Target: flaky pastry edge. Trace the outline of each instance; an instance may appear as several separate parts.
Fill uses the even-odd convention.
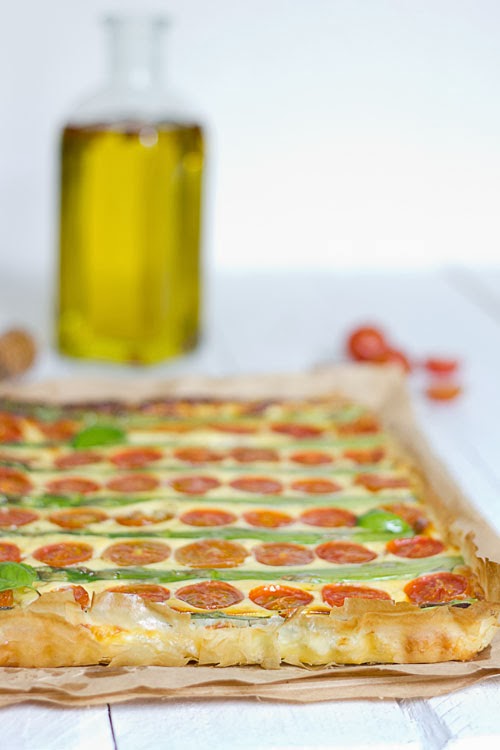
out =
[[[436,606],[423,609],[411,604],[348,598],[342,607],[336,607],[328,614],[309,614],[298,612],[288,619],[275,616],[243,623],[233,620],[196,620],[188,613],[177,612],[164,603],[147,602],[136,596],[107,592],[96,595],[91,606],[84,611],[74,600],[70,591],[44,593],[28,607],[4,611],[0,619],[0,667],[53,667],[104,664],[114,666],[182,666],[189,663],[224,666],[253,664],[268,668],[278,668],[281,663],[302,666],[379,663],[430,663],[453,660],[466,661],[489,645],[497,628],[500,605],[479,601],[467,606]]]

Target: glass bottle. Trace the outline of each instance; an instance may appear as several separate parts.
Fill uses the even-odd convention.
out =
[[[106,20],[110,38],[110,77],[104,89],[87,100],[75,111],[62,133],[61,160],[58,326],[59,351],[72,356],[134,363],[153,363],[189,350],[196,345],[199,323],[201,190],[204,148],[202,128],[165,94],[162,80],[161,45],[165,24],[164,19],[115,17]]]

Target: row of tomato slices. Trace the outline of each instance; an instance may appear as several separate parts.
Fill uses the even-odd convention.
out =
[[[231,434],[246,435],[268,432],[298,439],[317,438],[326,434],[337,434],[343,436],[377,433],[380,429],[378,421],[369,413],[347,422],[332,423],[331,427],[321,426],[308,423],[272,423],[262,420],[253,423],[235,422],[230,421],[217,423],[212,422],[164,421],[142,428],[131,426],[128,432],[164,432],[177,434],[198,431],[213,431]],[[0,413],[0,443],[22,442],[26,437],[25,427],[36,428],[39,432],[41,438],[50,441],[63,442],[71,440],[83,427],[84,422],[68,419],[61,419],[51,422],[19,417],[8,413]]]
[[[171,510],[164,508],[134,510],[128,513],[110,516],[101,509],[89,507],[80,507],[54,511],[47,514],[44,519],[64,529],[83,529],[93,524],[101,523],[109,519],[123,526],[134,527],[146,527],[172,520],[176,516]],[[347,509],[332,507],[319,507],[304,510],[297,518],[287,513],[269,508],[260,508],[249,510],[241,514],[241,519],[251,526],[262,528],[276,528],[285,527],[297,522],[317,527],[329,528],[352,527],[357,524],[357,516]],[[193,508],[180,514],[177,519],[184,524],[196,527],[217,527],[226,526],[237,522],[239,518],[235,513],[221,508]],[[0,507],[0,529],[16,528],[30,524],[40,519],[40,514],[34,510],[9,506]],[[425,530],[429,525],[429,521],[419,506],[402,503],[394,503],[381,506],[384,510],[398,515],[418,532]]]
[[[439,572],[421,576],[412,580],[404,586],[404,592],[410,602],[418,605],[444,603],[474,595],[470,582],[466,576],[448,572]],[[174,598],[196,609],[211,611],[225,609],[244,601],[244,594],[233,585],[222,581],[203,581],[178,588],[173,594]],[[249,592],[248,597],[253,603],[265,609],[288,615],[299,608],[310,605],[314,598],[310,592],[291,586],[275,583],[256,587]],[[387,600],[391,600],[390,594],[383,590],[366,586],[343,584],[327,584],[321,588],[321,600],[331,607],[342,606],[346,599],[353,598]],[[106,591],[139,597],[144,600],[159,603],[165,602],[170,599],[171,593],[166,587],[156,584],[142,584],[134,583],[110,587]],[[85,610],[90,604],[90,597],[88,592],[82,585],[64,586],[60,590],[72,590],[74,599]],[[11,590],[0,592],[0,607],[12,607],[14,603],[14,596]]]
[[[298,566],[309,565],[317,558],[333,564],[359,564],[371,562],[379,556],[376,552],[363,545],[352,541],[334,540],[325,542],[313,548],[290,542],[269,542],[256,545],[250,551],[240,543],[221,539],[201,539],[179,547],[174,551],[173,558],[181,565],[198,569],[239,567],[251,554],[259,564],[270,566]],[[111,564],[125,567],[150,565],[163,562],[171,556],[171,548],[162,541],[143,539],[116,542],[107,547],[99,557]],[[94,555],[94,548],[86,542],[77,540],[53,543],[39,547],[31,553],[31,557],[46,565],[57,568],[78,565],[91,560]],[[421,558],[434,556],[444,551],[445,547],[440,540],[427,536],[392,539],[386,545],[385,552],[404,558]],[[16,544],[9,542],[0,542],[0,561],[21,562],[21,550]]]
[[[295,464],[310,466],[329,465],[340,459],[345,459],[356,464],[377,464],[387,455],[384,447],[365,448],[352,448],[342,451],[338,457],[329,452],[318,450],[307,450],[295,451],[286,457],[276,449],[258,447],[240,446],[229,450],[213,449],[200,446],[186,446],[171,451],[149,446],[145,447],[129,448],[107,454],[93,450],[77,450],[60,455],[54,461],[54,467],[60,469],[68,469],[80,466],[90,465],[107,461],[121,469],[138,469],[153,465],[157,462],[170,456],[174,459],[190,465],[212,464],[227,460],[235,461],[239,464],[254,463],[276,463],[286,459]]]
[[[327,478],[315,477],[297,479],[287,484],[271,476],[240,476],[226,483],[213,476],[207,475],[185,475],[164,480],[152,473],[133,472],[128,474],[114,476],[104,484],[93,478],[74,476],[66,476],[48,480],[44,484],[45,491],[57,495],[85,495],[94,493],[104,489],[118,493],[134,493],[151,492],[162,487],[168,487],[179,493],[191,495],[203,495],[213,490],[226,486],[239,492],[264,495],[277,495],[288,489],[298,493],[310,495],[324,495],[339,492],[344,488],[340,483]],[[35,488],[29,475],[10,467],[0,466],[0,494],[19,496],[29,494]],[[402,489],[411,487],[409,479],[400,475],[357,474],[354,479],[353,484],[374,492],[386,489]]]

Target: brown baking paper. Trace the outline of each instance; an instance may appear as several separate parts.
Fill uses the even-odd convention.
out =
[[[258,667],[118,667],[97,666],[49,669],[0,668],[0,706],[29,701],[43,701],[66,706],[90,705],[149,699],[188,699],[247,698],[304,703],[314,701],[369,698],[409,698],[437,696],[500,674],[500,639],[497,635],[490,647],[469,662],[448,662],[433,664],[336,666],[309,669],[283,665],[277,670],[265,670]],[[365,404],[377,413],[383,426],[392,433],[403,449],[425,474],[432,503],[444,528],[451,528],[463,541],[463,547],[483,560],[483,573],[488,579],[488,599],[500,602],[500,579],[496,565],[500,560],[500,539],[464,496],[443,465],[438,461],[416,425],[404,379],[398,369],[355,365],[326,368],[307,374],[233,377],[215,379],[189,376],[167,381],[62,380],[13,386],[3,385],[0,394],[12,397],[58,402],[69,402],[105,399],[136,401],[159,396],[180,395],[246,398],[304,398],[339,393]]]

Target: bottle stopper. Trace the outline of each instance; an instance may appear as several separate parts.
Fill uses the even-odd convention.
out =
[[[29,333],[21,329],[10,329],[0,336],[0,379],[13,377],[24,372],[33,364],[36,354],[36,348],[34,339]]]

